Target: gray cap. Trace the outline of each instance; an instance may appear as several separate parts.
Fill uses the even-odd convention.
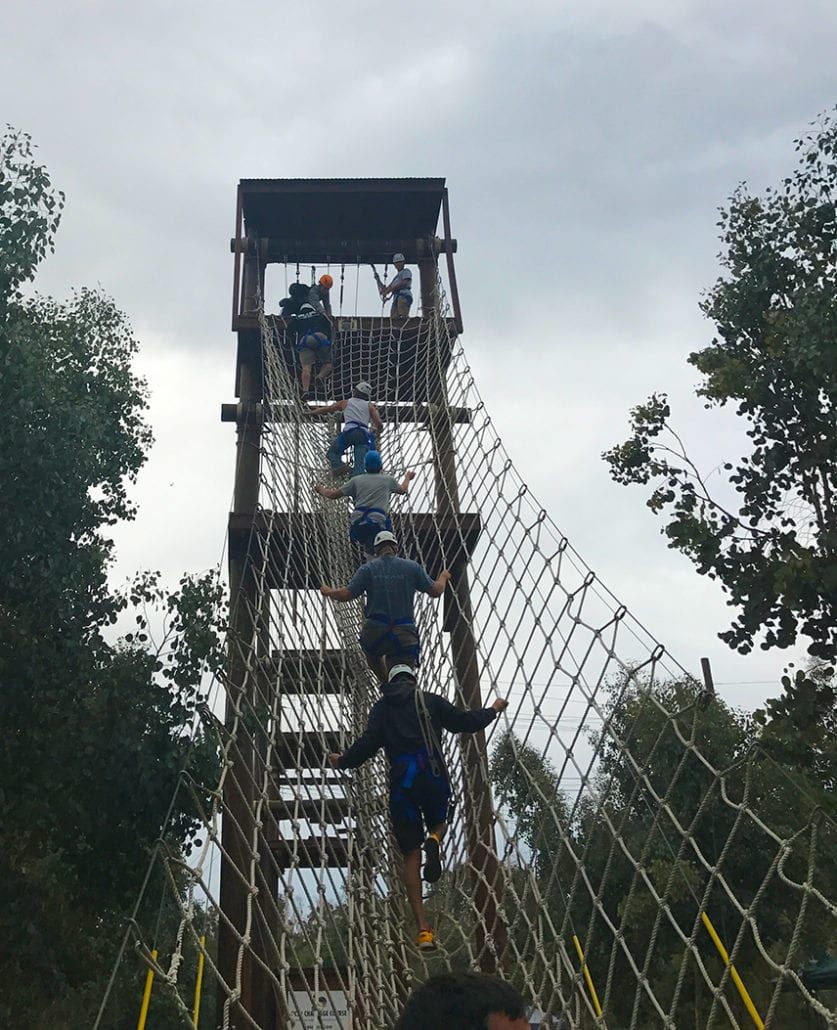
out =
[[[405,256],[401,253],[396,253],[393,257],[393,263],[406,262]]]
[[[364,395],[368,398],[371,394],[371,385],[364,381],[359,381],[355,386],[355,391]]]
[[[374,539],[373,546],[375,550],[384,544],[390,543],[391,544],[397,546],[397,541],[395,536],[391,531],[383,530],[376,535]]]

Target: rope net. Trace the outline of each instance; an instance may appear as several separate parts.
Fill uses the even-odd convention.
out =
[[[316,587],[347,584],[363,557],[347,538],[350,507],[315,495],[315,483],[332,484],[324,453],[340,426],[337,416],[311,416],[299,398],[295,352],[279,320],[260,312],[263,402],[241,416],[260,433],[259,511],[237,554],[245,573],[233,583],[226,721],[207,719],[222,761],[218,783],[191,785],[205,830],[185,866],[158,852],[180,920],[174,941],[154,940],[152,920],[132,924],[137,946],[186,1025],[194,1025],[193,980],[181,974],[185,952],[205,952],[204,1011],[215,998],[214,1025],[226,1027],[391,1027],[412,987],[442,968],[483,968],[515,982],[545,1027],[613,1028],[835,1025],[833,1011],[802,981],[800,966],[837,944],[834,823],[807,784],[764,754],[750,721],[707,693],[603,586],[523,484],[495,431],[454,328],[439,277],[435,305],[418,320],[340,319],[333,378],[316,388],[324,399],[348,398],[356,381],[368,381],[386,426],[379,443],[387,473],[416,472],[408,497],[394,498],[393,522],[400,549],[436,575],[446,566],[454,575],[442,601],[416,597],[422,655],[418,685],[468,708],[507,696],[511,705],[482,735],[444,738],[456,806],[443,844],[444,876],[425,893],[439,948],[433,955],[417,951],[388,820],[386,763],[381,755],[353,773],[334,771],[323,759],[357,738],[380,691],[359,647],[362,604],[327,602]],[[215,921],[221,948],[200,944]]]

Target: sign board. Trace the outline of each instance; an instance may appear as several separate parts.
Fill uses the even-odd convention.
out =
[[[289,1000],[289,1017],[288,1030],[352,1030],[352,1019],[345,993],[341,991],[322,991],[315,995],[305,991],[293,991]]]

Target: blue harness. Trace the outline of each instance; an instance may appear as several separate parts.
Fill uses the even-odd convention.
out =
[[[296,346],[297,350],[301,351],[305,349],[311,349],[316,351],[321,348],[331,347],[332,343],[331,339],[327,337],[323,342],[318,341],[316,337],[318,330],[308,329],[302,336],[297,339]],[[314,338],[309,342],[309,337]]]
[[[405,771],[398,784],[402,788],[407,790],[411,789],[418,774],[426,770],[428,766],[428,756],[425,749],[416,753],[412,753],[400,756],[393,761],[397,763],[405,765]]]
[[[416,631],[416,637],[418,634],[414,619],[409,617],[397,619],[392,619],[385,613],[373,613],[365,616],[366,620],[383,624],[387,628],[376,640],[374,645],[379,645],[382,641],[391,639],[400,652],[408,657],[413,657],[418,661],[420,650],[419,642],[404,647],[394,631],[396,627],[409,627]]]
[[[392,531],[392,524],[389,515],[381,509],[370,507],[355,507],[355,512],[361,512],[361,518],[355,520],[351,523],[349,531],[349,539],[354,543],[360,542],[358,531],[367,527],[373,527],[380,531],[385,530]],[[382,517],[373,519],[374,514]]]
[[[366,433],[367,441],[367,445],[370,449],[374,449],[374,442],[375,444],[374,434],[369,428],[367,424],[355,422],[347,422],[338,437],[343,448],[349,445],[345,438],[346,434],[359,430]]]

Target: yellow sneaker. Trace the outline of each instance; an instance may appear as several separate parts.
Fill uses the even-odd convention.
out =
[[[437,946],[435,942],[433,932],[429,930],[423,930],[418,932],[417,939],[417,945],[420,951],[433,951],[437,950]]]

